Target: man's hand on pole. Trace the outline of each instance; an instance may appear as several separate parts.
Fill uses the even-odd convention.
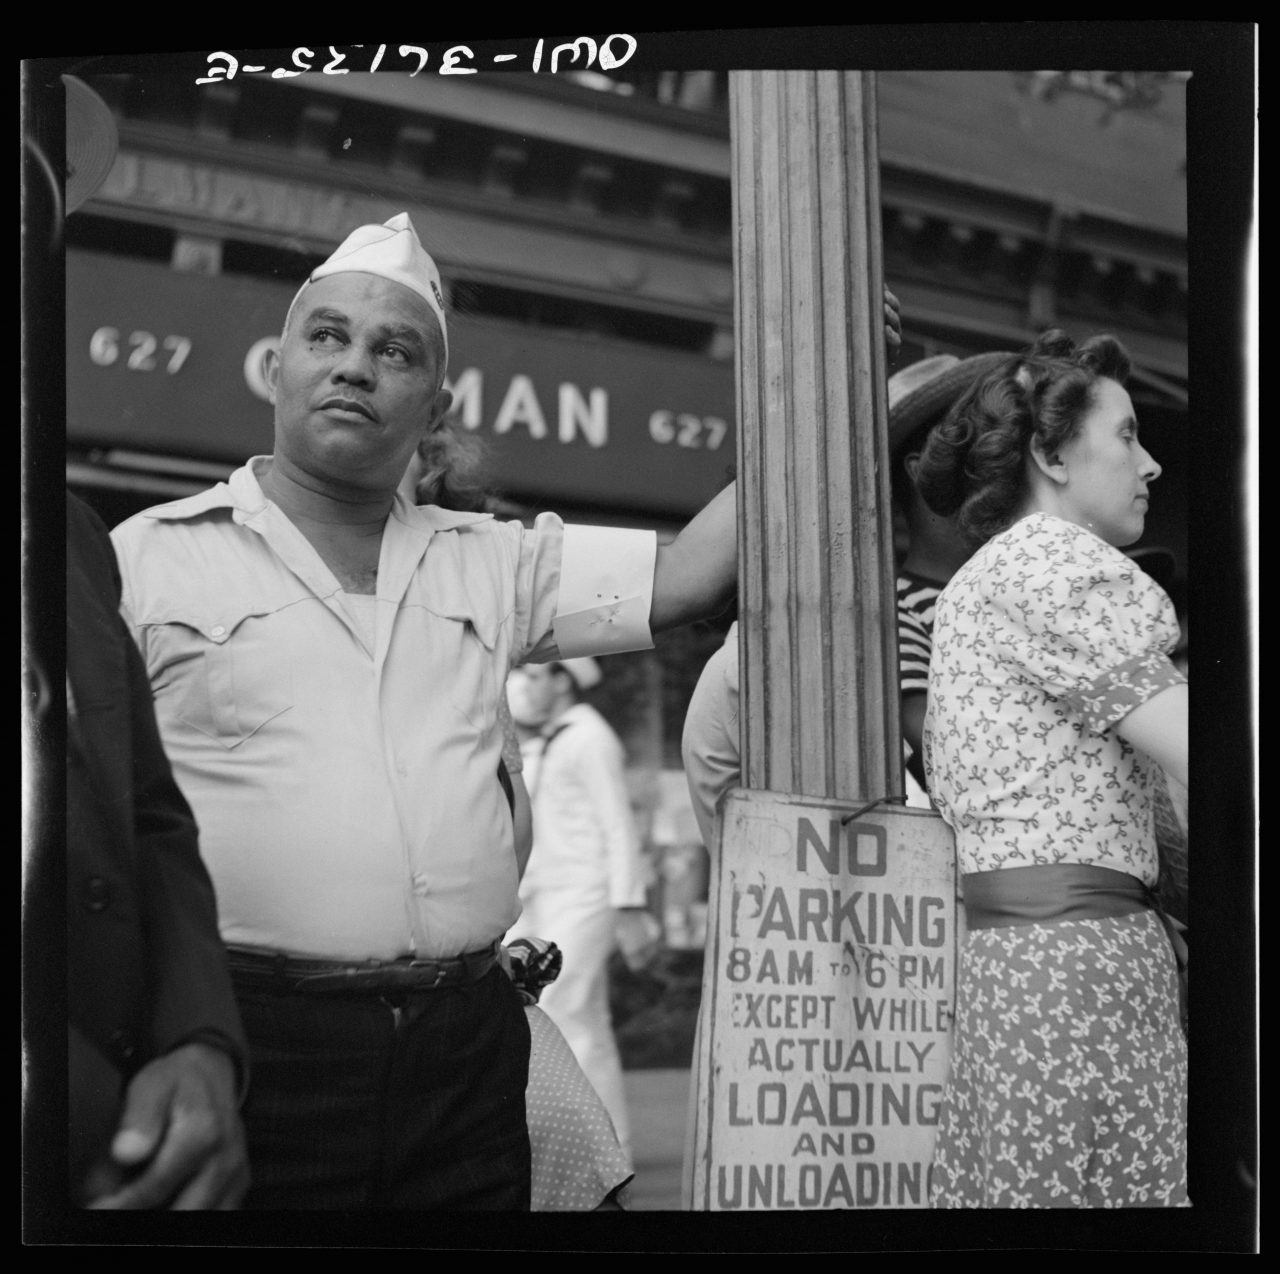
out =
[[[714,613],[723,607],[737,585],[736,498],[734,483],[720,492],[670,544],[659,544],[650,619],[651,631],[658,632]],[[900,305],[895,295],[885,287],[883,307],[886,349],[894,351],[901,345]]]
[[[900,303],[896,297],[886,286],[884,290],[884,305],[885,339],[887,350],[891,356],[896,352],[901,345],[901,326]]]

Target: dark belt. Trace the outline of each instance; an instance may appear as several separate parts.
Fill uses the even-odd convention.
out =
[[[499,942],[482,949],[446,959],[418,959],[406,956],[395,960],[335,961],[294,957],[260,948],[227,946],[229,967],[235,979],[269,989],[321,994],[372,994],[426,991],[470,984],[479,981],[498,963]]]
[[[1187,967],[1188,949],[1183,934],[1185,926],[1162,910],[1152,889],[1132,875],[1098,866],[1078,864],[1059,864],[1012,868],[964,874],[962,887],[966,919],[969,930],[1113,917],[1148,910],[1154,911],[1167,932],[1180,971]]]

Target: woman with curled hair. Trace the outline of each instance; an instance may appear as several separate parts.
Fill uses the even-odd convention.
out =
[[[1176,928],[1154,907],[1157,864],[1152,799],[1162,768],[1187,781],[1187,685],[1169,658],[1180,632],[1170,598],[1120,550],[1140,538],[1158,464],[1139,442],[1123,347],[1104,335],[1078,346],[1054,331],[974,384],[925,446],[918,473],[920,491],[937,513],[953,515],[977,549],[938,598],[924,745],[931,794],[955,834],[968,928],[962,952],[951,1071],[943,1098],[930,1189],[938,1207],[1114,1207],[1186,1205],[1186,1052],[1179,1020]]]

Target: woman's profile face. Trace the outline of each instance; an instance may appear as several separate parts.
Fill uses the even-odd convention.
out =
[[[1102,377],[1094,386],[1091,404],[1076,435],[1058,451],[1066,474],[1061,494],[1063,515],[1087,528],[1116,548],[1136,543],[1143,533],[1151,483],[1161,474],[1161,468],[1139,441],[1137,423],[1130,395],[1118,382]]]

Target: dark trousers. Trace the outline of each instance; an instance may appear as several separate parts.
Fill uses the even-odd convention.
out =
[[[245,1207],[263,1209],[375,1209],[528,1210],[530,1205],[530,1154],[524,1100],[528,1069],[530,1028],[510,979],[497,967],[478,982],[461,987],[379,997],[305,994],[263,987],[261,978],[233,977],[250,1049],[250,1093],[244,1110],[252,1183]]]

